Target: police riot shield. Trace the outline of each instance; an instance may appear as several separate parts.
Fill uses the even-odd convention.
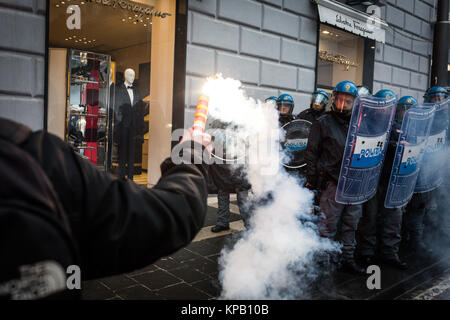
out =
[[[337,189],[335,197],[336,202],[344,204],[359,204],[365,202],[375,195],[389,138],[392,123],[395,112],[397,100],[395,97],[384,99],[368,96],[357,98],[354,104],[348,131],[345,149],[343,156]]]
[[[425,103],[424,106],[435,107],[435,114],[429,136],[426,144],[421,167],[417,180],[414,192],[417,193],[421,193],[431,191],[438,187],[443,183],[446,165],[448,160],[446,156],[446,152],[447,132],[449,124],[448,105],[449,101],[448,99],[441,102],[431,103]]]
[[[212,141],[212,150],[211,155],[215,164],[243,164],[245,163],[247,148],[246,149],[247,142],[239,135],[237,133],[238,128],[230,123],[224,123],[216,119],[210,119],[212,120],[209,124],[206,132],[211,135]]]
[[[413,195],[423,156],[424,151],[433,121],[435,114],[435,106],[422,106],[412,108],[406,111],[401,126],[392,168],[384,205],[387,208],[397,208],[405,206]],[[398,130],[397,127],[392,130]]]
[[[304,155],[307,146],[309,133],[311,126],[311,122],[303,119],[298,119],[287,123],[281,128],[285,130],[285,140],[281,143],[287,157],[283,159],[283,166],[289,169],[295,169],[303,167],[306,165],[306,161]]]
[[[449,122],[447,132],[447,136],[445,148],[446,159],[445,161],[444,176],[442,184],[443,187],[450,188],[450,156],[449,158],[450,152],[450,98],[449,96],[446,100],[447,106],[447,112],[449,120]]]

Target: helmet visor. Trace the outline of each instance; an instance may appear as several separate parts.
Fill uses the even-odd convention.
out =
[[[446,96],[446,94],[442,93],[438,93],[430,95],[429,100],[429,102],[433,103],[435,102],[439,102],[445,100]]]
[[[312,97],[311,102],[314,106],[314,104],[320,105],[321,104],[326,104],[327,100],[327,98],[322,94],[314,94]]]
[[[287,115],[292,113],[292,106],[291,104],[279,103],[277,106],[277,108],[280,114],[283,115]]]
[[[406,112],[411,106],[410,104],[397,104],[395,116],[395,122],[400,123],[402,123],[404,116]]]
[[[276,100],[272,99],[266,99],[265,102],[267,104],[273,105],[274,107],[277,106]]]
[[[334,98],[334,103],[336,111],[342,113],[347,113],[352,110],[353,104],[355,97],[349,94],[341,93],[337,93]]]

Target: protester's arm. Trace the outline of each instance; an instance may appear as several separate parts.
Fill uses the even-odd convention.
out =
[[[318,120],[312,124],[309,135],[308,140],[307,148],[305,152],[306,168],[307,187],[314,189],[318,188],[317,183],[318,179],[317,164],[320,154],[321,150],[321,143],[322,139],[320,126]]]
[[[85,279],[100,277],[127,272],[149,265],[161,257],[172,253],[190,242],[202,226],[207,208],[207,193],[205,177],[206,171],[202,165],[186,164],[175,165],[168,160],[162,166],[162,176],[154,188],[148,190],[129,181],[125,182],[115,179],[109,174],[100,171],[88,161],[82,159],[65,144],[54,136],[40,133],[35,139],[38,145],[35,149],[36,154],[60,196],[70,221],[74,235],[79,245],[82,261],[82,274]]]

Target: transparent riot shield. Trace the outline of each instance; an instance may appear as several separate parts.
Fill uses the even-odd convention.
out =
[[[306,165],[306,161],[304,155],[307,146],[309,133],[311,126],[311,122],[303,119],[297,119],[285,124],[282,128],[286,131],[285,140],[281,143],[287,157],[284,159],[283,164],[286,168],[293,169],[304,167]]]
[[[417,179],[422,161],[426,143],[428,138],[435,114],[435,106],[421,106],[410,109],[405,113],[399,134],[398,142],[392,168],[384,205],[387,208],[396,208],[405,206],[413,195]]]
[[[449,101],[448,99],[441,102],[433,103],[425,103],[424,106],[435,107],[435,114],[429,136],[427,141],[420,171],[417,180],[414,192],[419,193],[427,192],[433,190],[441,185],[443,182],[448,159],[447,160],[446,152],[447,132],[449,124],[449,120],[448,109]]]
[[[446,188],[450,188],[450,97],[448,97],[446,101],[447,105],[448,112],[447,112],[449,120],[449,127],[447,130],[447,137],[445,147],[445,152],[446,156],[444,172],[444,179],[442,185],[446,187]]]
[[[381,171],[396,107],[397,99],[393,97],[387,100],[374,97],[365,96],[357,99],[354,104],[347,137],[335,199],[337,203],[348,204],[359,204],[365,202],[375,195]]]
[[[212,150],[211,155],[214,160],[214,163],[219,164],[244,164],[246,160],[246,155],[248,151],[248,143],[244,138],[236,133],[240,129],[230,123],[224,123],[216,119],[210,118],[206,132],[212,136]]]

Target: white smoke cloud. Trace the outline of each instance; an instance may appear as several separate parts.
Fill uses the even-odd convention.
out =
[[[425,195],[429,202],[423,202],[426,208],[426,212],[423,218],[423,239],[428,248],[433,250],[436,256],[447,254],[450,246],[450,200],[449,196],[450,188],[450,152],[449,129],[450,97],[436,105],[437,109],[434,119],[432,130],[436,131],[440,129],[447,130],[441,134],[434,132],[435,137],[428,137],[427,146],[424,153],[431,153],[428,162],[424,159],[428,158],[424,156],[420,169],[420,174],[422,179],[431,183],[435,182],[439,186]],[[441,136],[443,140],[439,142],[435,138]]]
[[[278,124],[278,113],[271,103],[266,104],[246,97],[239,81],[219,77],[207,81],[203,92],[210,97],[209,108],[209,116],[231,124],[233,128],[232,133],[238,136],[238,140],[246,140],[248,145],[240,144],[231,151],[237,156],[247,152],[250,158],[243,168],[251,185],[255,199],[266,199],[265,203],[259,202],[252,211],[251,226],[232,247],[223,249],[219,262],[221,267],[219,277],[223,289],[221,299],[294,299],[304,295],[307,284],[319,274],[313,263],[317,253],[328,251],[339,251],[338,245],[330,240],[319,237],[311,212],[313,193],[307,189],[302,187],[299,180],[294,178],[283,169],[280,159],[284,156],[280,148],[280,139],[283,135]]]

